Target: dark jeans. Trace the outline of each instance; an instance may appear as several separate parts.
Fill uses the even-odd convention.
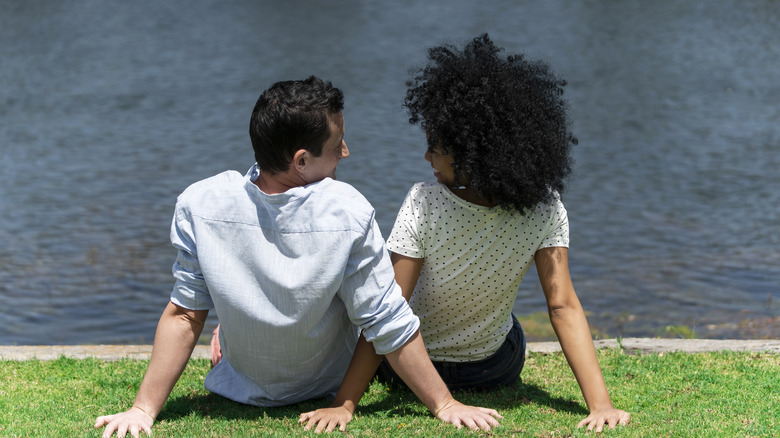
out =
[[[450,390],[464,389],[481,390],[489,390],[514,383],[518,378],[524,365],[526,344],[524,333],[517,319],[512,315],[514,324],[501,347],[492,355],[484,359],[468,362],[441,362],[433,361],[434,367]],[[381,364],[377,373],[378,377],[385,382],[406,386],[385,359]]]

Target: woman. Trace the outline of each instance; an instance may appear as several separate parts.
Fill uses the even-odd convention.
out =
[[[565,82],[557,78],[544,63],[527,61],[523,55],[497,56],[501,50],[485,35],[478,36],[461,50],[448,45],[429,49],[430,62],[410,81],[405,102],[412,123],[422,125],[429,145],[424,158],[431,163],[437,183],[415,183],[405,199],[387,243],[393,261],[396,279],[421,323],[420,329],[431,359],[450,388],[489,389],[513,383],[522,371],[525,343],[521,327],[511,312],[520,282],[532,263],[536,266],[548,306],[550,320],[591,413],[578,425],[597,430],[630,422],[630,413],[613,408],[597,359],[585,314],[574,290],[568,267],[568,216],[559,196],[570,171],[569,150],[576,141],[568,129],[566,105],[562,95]],[[384,363],[379,373],[393,380],[392,370]]]

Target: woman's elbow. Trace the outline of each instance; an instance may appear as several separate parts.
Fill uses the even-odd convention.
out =
[[[578,301],[566,300],[559,301],[548,302],[548,312],[551,320],[557,319],[558,320],[565,319],[574,315],[581,313],[582,309]]]

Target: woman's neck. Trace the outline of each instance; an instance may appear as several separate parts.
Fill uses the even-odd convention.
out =
[[[482,206],[490,207],[494,207],[497,203],[491,200],[480,195],[468,186],[451,186],[447,188],[449,188],[451,192],[460,198],[470,203]]]

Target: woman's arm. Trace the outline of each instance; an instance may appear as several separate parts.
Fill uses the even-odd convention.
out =
[[[323,432],[331,432],[337,428],[342,432],[346,430],[346,425],[350,422],[358,404],[382,360],[382,356],[377,355],[372,345],[365,338],[361,333],[352,358],[335,398],[328,408],[323,408],[300,414],[299,423],[304,424],[304,430],[313,430],[317,433]]]
[[[404,298],[409,301],[418,281],[424,259],[422,258],[414,258],[391,252],[391,260],[394,270],[395,279],[401,288]]]
[[[630,420],[630,413],[613,408],[601,371],[585,314],[573,286],[568,265],[568,249],[563,247],[553,247],[539,250],[535,255],[535,261],[542,288],[546,298],[550,319],[564,354],[575,376],[591,414],[577,426],[587,425],[589,430],[601,431],[606,423],[612,429],[618,424],[627,424]]]

